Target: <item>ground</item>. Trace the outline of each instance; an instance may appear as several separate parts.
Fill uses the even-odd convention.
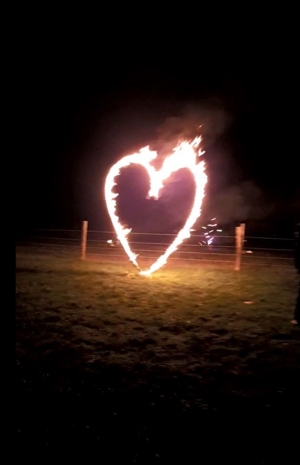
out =
[[[61,258],[18,251],[17,255],[16,276],[16,360],[17,378],[16,453],[40,462],[41,457],[66,453],[68,457],[94,459],[104,464],[117,463],[215,463],[220,461],[243,464],[298,463],[298,439],[300,376],[300,329],[291,325],[297,290],[297,276],[294,270],[268,267],[246,268],[238,272],[225,267],[168,265],[148,279],[140,276],[128,262],[114,263],[81,261],[74,258]]]

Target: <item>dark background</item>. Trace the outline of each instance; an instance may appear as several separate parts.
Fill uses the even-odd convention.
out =
[[[298,148],[296,137],[297,93],[295,44],[291,11],[284,15],[277,13],[237,12],[237,19],[216,18],[212,16],[201,16],[195,21],[193,9],[183,8],[173,17],[162,19],[154,6],[141,10],[139,20],[127,10],[123,12],[116,7],[116,12],[101,11],[88,13],[79,11],[41,11],[29,22],[18,48],[20,55],[16,84],[20,96],[19,105],[20,140],[22,149],[16,156],[17,185],[16,218],[17,228],[79,228],[83,219],[87,219],[92,229],[111,229],[103,194],[104,180],[110,166],[121,157],[148,144],[163,155],[177,138],[195,136],[195,129],[201,123],[208,179],[202,219],[216,217],[220,226],[230,228],[242,221],[246,221],[248,233],[291,236],[300,211],[299,200]],[[178,225],[178,218],[171,215],[165,229],[174,230]],[[148,227],[156,223],[157,212],[149,210]],[[179,188],[184,191],[185,174]],[[132,204],[132,210],[138,211],[138,207]]]

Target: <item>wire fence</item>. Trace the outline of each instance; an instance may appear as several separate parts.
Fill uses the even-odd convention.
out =
[[[216,235],[212,244],[208,245],[203,244],[204,235],[192,234],[191,237],[183,242],[178,249],[169,257],[168,262],[184,263],[190,265],[199,263],[227,265],[234,268],[237,254],[235,235]],[[82,255],[83,239],[82,230],[48,229],[27,230],[17,233],[16,241],[17,251],[21,249],[38,254],[44,254],[79,257]],[[294,240],[291,238],[263,237],[245,236],[243,242],[241,267],[249,266],[290,268],[294,266]],[[89,230],[86,235],[85,256],[86,260],[113,261],[127,259],[122,246],[116,238],[115,233],[108,231],[97,231]],[[129,238],[130,248],[139,256],[138,260],[148,265],[158,258],[175,239],[176,234],[144,233],[131,232]]]

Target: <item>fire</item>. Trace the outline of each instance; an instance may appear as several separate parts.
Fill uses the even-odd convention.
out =
[[[191,229],[200,215],[207,179],[204,161],[197,162],[197,157],[201,156],[204,152],[200,150],[201,137],[196,137],[192,142],[184,141],[180,143],[173,149],[173,153],[165,159],[161,169],[157,171],[151,163],[157,156],[157,152],[150,150],[148,146],[143,148],[138,152],[124,157],[112,166],[106,178],[105,187],[105,197],[108,211],[118,239],[122,245],[131,262],[137,267],[141,275],[148,276],[166,264],[168,258],[179,246],[185,239],[189,238]],[[178,233],[175,239],[162,255],[146,270],[141,270],[137,260],[138,255],[134,254],[131,249],[128,240],[128,235],[131,230],[122,226],[116,213],[117,202],[116,199],[118,194],[113,192],[116,177],[120,174],[121,169],[131,164],[136,164],[144,167],[149,175],[150,183],[149,197],[159,198],[159,193],[163,189],[165,181],[176,171],[183,168],[188,168],[194,177],[195,185],[195,193],[193,205],[184,226]]]

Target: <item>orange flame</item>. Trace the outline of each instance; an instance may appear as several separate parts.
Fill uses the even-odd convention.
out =
[[[184,240],[190,237],[190,231],[201,213],[202,204],[207,177],[205,173],[205,166],[204,161],[196,163],[197,156],[201,156],[204,152],[199,149],[201,137],[197,137],[192,142],[184,141],[174,148],[172,154],[165,159],[161,169],[157,171],[150,163],[157,157],[157,152],[149,150],[149,147],[145,147],[138,152],[124,157],[111,167],[106,179],[105,186],[105,197],[108,210],[110,217],[118,238],[130,260],[138,269],[141,275],[148,276],[166,264],[168,258],[178,247]],[[128,240],[128,235],[131,230],[122,226],[116,213],[116,199],[118,194],[113,192],[113,189],[116,184],[115,179],[120,173],[121,169],[131,164],[136,164],[142,166],[147,170],[150,180],[150,184],[149,197],[158,198],[160,190],[164,187],[163,181],[167,180],[171,174],[182,168],[188,168],[191,172],[194,178],[196,188],[195,190],[194,203],[184,226],[178,233],[175,239],[162,255],[146,270],[141,270],[137,261],[138,255],[134,254],[131,249]]]

